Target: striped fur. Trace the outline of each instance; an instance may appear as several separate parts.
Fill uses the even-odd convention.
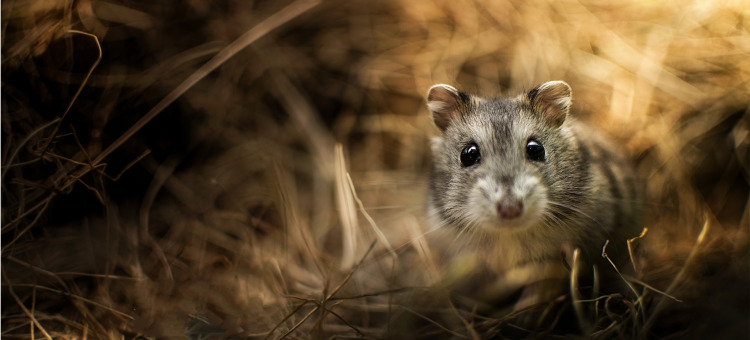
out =
[[[568,116],[571,94],[568,84],[559,81],[545,83],[520,96],[509,98],[484,98],[465,94],[448,85],[435,85],[428,94],[428,105],[443,135],[433,139],[433,161],[428,200],[428,212],[437,228],[451,236],[448,247],[453,254],[471,252],[479,255],[494,272],[504,272],[530,263],[559,262],[560,253],[579,247],[588,263],[596,263],[606,240],[610,240],[609,253],[614,254],[625,249],[625,239],[639,234],[639,185],[631,165],[611,143],[592,128]],[[460,158],[463,148],[474,143],[480,148],[481,163],[471,166],[462,165]],[[525,151],[529,140],[536,140],[544,147],[546,158],[543,162],[529,160]],[[524,209],[518,218],[503,218],[499,212],[505,201],[520,201]]]

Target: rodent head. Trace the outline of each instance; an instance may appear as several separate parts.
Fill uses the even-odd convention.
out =
[[[563,81],[551,81],[513,98],[483,98],[466,94],[451,86],[442,84],[431,87],[427,95],[427,106],[442,135],[433,140],[433,169],[430,188],[431,211],[440,217],[443,223],[466,229],[481,230],[483,234],[498,231],[515,232],[552,224],[564,224],[564,217],[556,213],[558,204],[575,207],[577,198],[586,182],[577,156],[574,136],[565,123],[571,101],[571,88]]]

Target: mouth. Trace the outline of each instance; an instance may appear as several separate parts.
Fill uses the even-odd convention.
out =
[[[498,216],[493,219],[493,220],[483,224],[483,229],[490,231],[505,231],[505,230],[518,232],[519,231],[523,231],[531,228],[534,223],[530,219],[522,217],[510,219],[506,219]]]
[[[523,208],[523,210],[517,214],[505,212],[504,215],[501,208],[495,209],[494,213],[488,214],[482,229],[488,230],[522,232],[532,229],[541,222],[538,212],[536,204],[530,204]]]

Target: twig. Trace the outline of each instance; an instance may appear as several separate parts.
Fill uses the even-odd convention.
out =
[[[571,264],[572,266],[570,274],[570,292],[572,300],[572,304],[580,329],[585,332],[588,330],[588,323],[585,317],[582,304],[580,291],[578,289],[579,284],[578,277],[580,270],[580,249],[577,248],[573,251]]]
[[[318,156],[318,164],[322,170],[321,172],[326,176],[330,176],[337,170],[331,166],[334,156],[330,151],[331,147],[335,144],[333,139],[329,134],[323,133],[327,130],[319,118],[320,116],[316,111],[309,99],[304,96],[302,92],[281,72],[271,72],[273,82],[271,90],[275,90],[284,108],[290,115],[293,121],[310,141],[310,148],[313,153]]]
[[[323,293],[323,299],[318,301],[313,299],[290,296],[290,298],[297,299],[303,301],[303,304],[300,306],[292,313],[286,317],[280,322],[283,322],[287,319],[294,313],[301,308],[301,306],[308,303],[313,303],[317,306],[290,330],[284,334],[281,338],[288,336],[291,332],[297,328],[312,315],[312,313],[320,309],[325,313],[331,313],[359,333],[362,334],[359,330],[341,317],[332,311],[332,307],[342,302],[345,299],[339,298],[335,298],[335,295],[346,285],[353,275],[365,261],[375,246],[376,242],[372,242],[368,249],[356,265],[351,269],[340,283],[329,293],[326,292],[328,287],[328,281]],[[336,300],[334,305],[330,308],[327,306],[329,301],[333,301]],[[324,315],[318,320],[317,326],[320,326]],[[268,336],[280,325],[280,323],[272,329]]]
[[[2,166],[2,173],[0,176],[0,180],[5,177],[5,175],[10,168],[32,163],[38,161],[41,157],[36,159],[24,162],[13,164],[12,162],[23,147],[32,137],[58,122],[60,122],[61,118],[57,118],[48,122],[37,128],[30,133],[20,141],[20,142],[8,159],[4,160],[5,165]]]
[[[348,296],[342,297],[331,297],[330,300],[345,300],[360,299],[369,297],[382,296],[380,295],[399,293],[409,291],[416,288],[414,287],[400,287],[402,288],[397,288],[369,293],[365,293],[357,295]]]
[[[398,307],[403,309],[433,324],[441,329],[446,332],[454,336],[461,338],[467,338],[467,336],[456,332],[442,325],[438,322],[423,314],[402,305],[398,305]]]
[[[117,181],[125,172],[133,166],[151,153],[151,151],[150,150],[146,150],[137,157],[132,161],[125,166],[123,168],[117,175],[113,177],[108,175],[105,173],[103,174],[113,181]]]
[[[683,266],[669,286],[665,291],[669,293],[672,292],[677,285],[683,280],[687,273],[687,269],[692,263],[695,257],[697,256],[699,247],[704,241],[708,232],[710,229],[710,221],[708,216],[706,216],[704,224],[700,233],[696,240],[695,244],[691,250]]]
[[[298,322],[290,329],[282,335],[279,339],[281,339],[285,338],[293,332],[307,320],[314,313],[319,309],[319,306],[316,306]]]
[[[670,297],[673,290],[675,289],[679,282],[682,282],[687,273],[687,268],[692,265],[695,257],[697,256],[699,247],[703,243],[710,228],[710,221],[708,216],[705,216],[705,221],[701,231],[683,266],[674,279],[665,291],[664,295]],[[656,316],[665,308],[667,300],[660,300],[653,309],[652,315],[651,316],[644,325],[641,331],[640,338],[646,338],[650,329],[656,320]]]
[[[346,177],[350,186],[352,196],[357,203],[360,210],[378,237],[378,238],[388,250],[392,257],[396,259],[399,257],[384,234],[380,229],[372,218],[367,212],[365,208],[363,203],[357,194],[351,177],[347,171]]]
[[[98,274],[78,272],[52,272],[39,267],[38,267],[9,255],[3,258],[16,263],[32,270],[46,275],[51,277],[59,284],[64,287],[67,287],[66,283],[59,277],[67,275],[88,277],[103,278],[121,280],[128,280],[137,281],[142,280],[137,278],[129,277],[118,275],[102,274]]]
[[[334,297],[337,292],[350,280],[353,275],[359,268],[370,253],[374,247],[375,243],[376,242],[372,242],[368,249],[360,260],[349,272],[342,281],[331,293],[326,296],[326,301]]]
[[[305,12],[319,4],[320,0],[300,0],[290,5],[264,20],[241,36],[221,51],[179,85],[116,140],[93,159],[92,164],[81,167],[70,175],[68,179],[58,190],[63,191],[99,165],[108,155],[118,148],[157,115],[199,81],[241,50],[271,31]],[[46,207],[50,200],[56,196],[58,192],[52,192],[31,209],[26,211],[2,227],[3,231],[40,207]],[[24,232],[30,229],[26,228]]]
[[[625,277],[620,271],[612,260],[611,260],[606,252],[606,249],[609,243],[609,240],[607,240],[604,245],[602,249],[602,257],[606,259],[611,265],[617,273],[622,280],[624,281],[631,291],[635,294],[636,298],[636,303],[638,303],[640,313],[637,313],[638,311],[634,311],[634,319],[636,322],[638,318],[638,314],[640,314],[645,324],[646,312],[643,303],[640,303],[642,298],[641,293],[640,295],[630,281],[628,281]]]
[[[149,231],[149,222],[150,210],[160,190],[179,164],[178,158],[172,158],[157,168],[153,177],[142,200],[139,210],[139,226],[138,230],[139,242],[143,242],[152,248],[157,257],[164,267],[169,285],[174,284],[174,278],[172,269],[165,253],[156,240],[154,240]]]
[[[619,270],[615,264],[610,258],[606,252],[606,249],[610,241],[608,240],[607,239],[602,249],[602,257],[606,259],[611,265],[620,277],[627,285],[630,289],[635,294],[638,299],[640,299],[640,295],[637,291],[628,280],[626,280],[624,276]]]
[[[295,314],[303,307],[309,303],[311,303],[307,301],[305,301],[297,306],[296,308],[289,313],[270,330],[267,333],[265,339],[268,339],[274,332],[277,329],[285,322]]]
[[[664,291],[658,289],[634,277],[632,277],[628,275],[624,275],[624,277],[630,281],[634,282],[650,290],[669,298],[675,301],[675,302],[682,303],[683,301],[679,299],[672,295],[671,295]]]
[[[17,233],[17,235],[8,243],[2,247],[2,252],[5,253],[9,247],[13,245],[17,241],[29,230],[35,225],[50,202],[50,199],[45,199],[30,210],[33,211],[39,207],[43,208],[37,213],[37,214],[34,218],[24,229]],[[47,196],[50,198],[54,196],[55,192],[52,192],[51,196]],[[5,226],[10,226],[10,222],[9,224]],[[25,213],[21,216],[26,215]]]
[[[365,335],[362,331],[355,326],[350,323],[337,313],[332,310],[332,308],[326,308],[327,312],[333,315],[344,323],[344,324],[352,329],[361,336],[364,337]]]
[[[627,240],[627,246],[630,259],[634,269],[634,273],[638,273],[638,270],[633,250],[632,244],[636,241],[642,239],[646,235],[648,231],[648,227],[644,227],[642,233],[638,236]]]
[[[342,251],[340,265],[342,270],[351,267],[355,260],[356,245],[358,239],[357,235],[359,227],[350,186],[346,185],[345,174],[347,173],[346,168],[346,161],[343,152],[343,146],[340,144],[335,144],[335,156],[334,160],[335,166],[334,170],[335,184],[335,196],[338,207],[339,217],[341,224],[342,236],[341,234],[342,244]]]
[[[98,52],[97,58],[89,69],[87,73],[62,115],[57,121],[57,124],[55,128],[48,138],[42,149],[40,156],[41,157],[45,154],[48,148],[59,131],[62,122],[68,114],[85,86],[94,70],[98,65],[102,58],[102,49],[97,36],[90,33],[77,30],[69,30],[68,33],[73,33],[80,34],[91,37],[96,44]]]
[[[132,316],[114,309],[114,308],[107,306],[95,301],[67,292],[58,289],[32,284],[15,284],[15,286],[24,287],[29,287],[48,291],[60,294],[61,295],[73,298],[93,305],[102,308],[131,321],[135,319]],[[2,275],[5,275],[4,270]],[[9,281],[7,284],[10,285]]]
[[[52,191],[48,196],[43,199],[31,208],[25,211],[15,218],[9,222],[4,225],[1,229],[3,233],[12,225],[34,212],[36,210],[43,207],[46,208],[52,198],[57,195],[58,191]],[[3,247],[3,251],[4,251],[6,247]]]
[[[151,109],[115,141],[99,154],[94,160],[94,165],[99,163],[131,137],[151,120],[201,80],[236,54],[260,38],[277,28],[309,10],[319,4],[319,0],[299,0],[267,18],[249,30],[215,55],[215,56],[193,73]],[[90,170],[85,168],[78,171],[85,173]]]
[[[308,252],[311,260],[321,277],[325,277],[325,273],[321,264],[319,263],[320,259],[318,249],[314,248],[314,244],[310,244],[311,237],[305,233],[305,229],[298,220],[297,213],[295,209],[296,205],[291,203],[293,198],[292,193],[288,187],[290,185],[284,185],[283,179],[285,175],[278,163],[274,162],[274,173],[276,176],[275,184],[279,199],[283,208],[283,215],[285,219],[284,224],[291,227],[285,227],[288,236],[292,226],[298,234],[302,244],[303,249]]]
[[[52,337],[50,335],[44,328],[36,319],[30,311],[26,307],[14,292],[12,284],[7,277],[5,271],[2,271],[2,275],[3,279],[6,283],[9,292],[18,305],[24,312],[28,316],[31,321],[45,336],[48,340],[52,340]],[[32,329],[32,334],[34,333]]]

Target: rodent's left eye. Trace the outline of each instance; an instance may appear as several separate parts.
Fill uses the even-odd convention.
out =
[[[545,161],[545,150],[543,146],[538,142],[532,139],[527,142],[526,149],[526,154],[528,159],[532,161],[541,161],[541,162]]]

